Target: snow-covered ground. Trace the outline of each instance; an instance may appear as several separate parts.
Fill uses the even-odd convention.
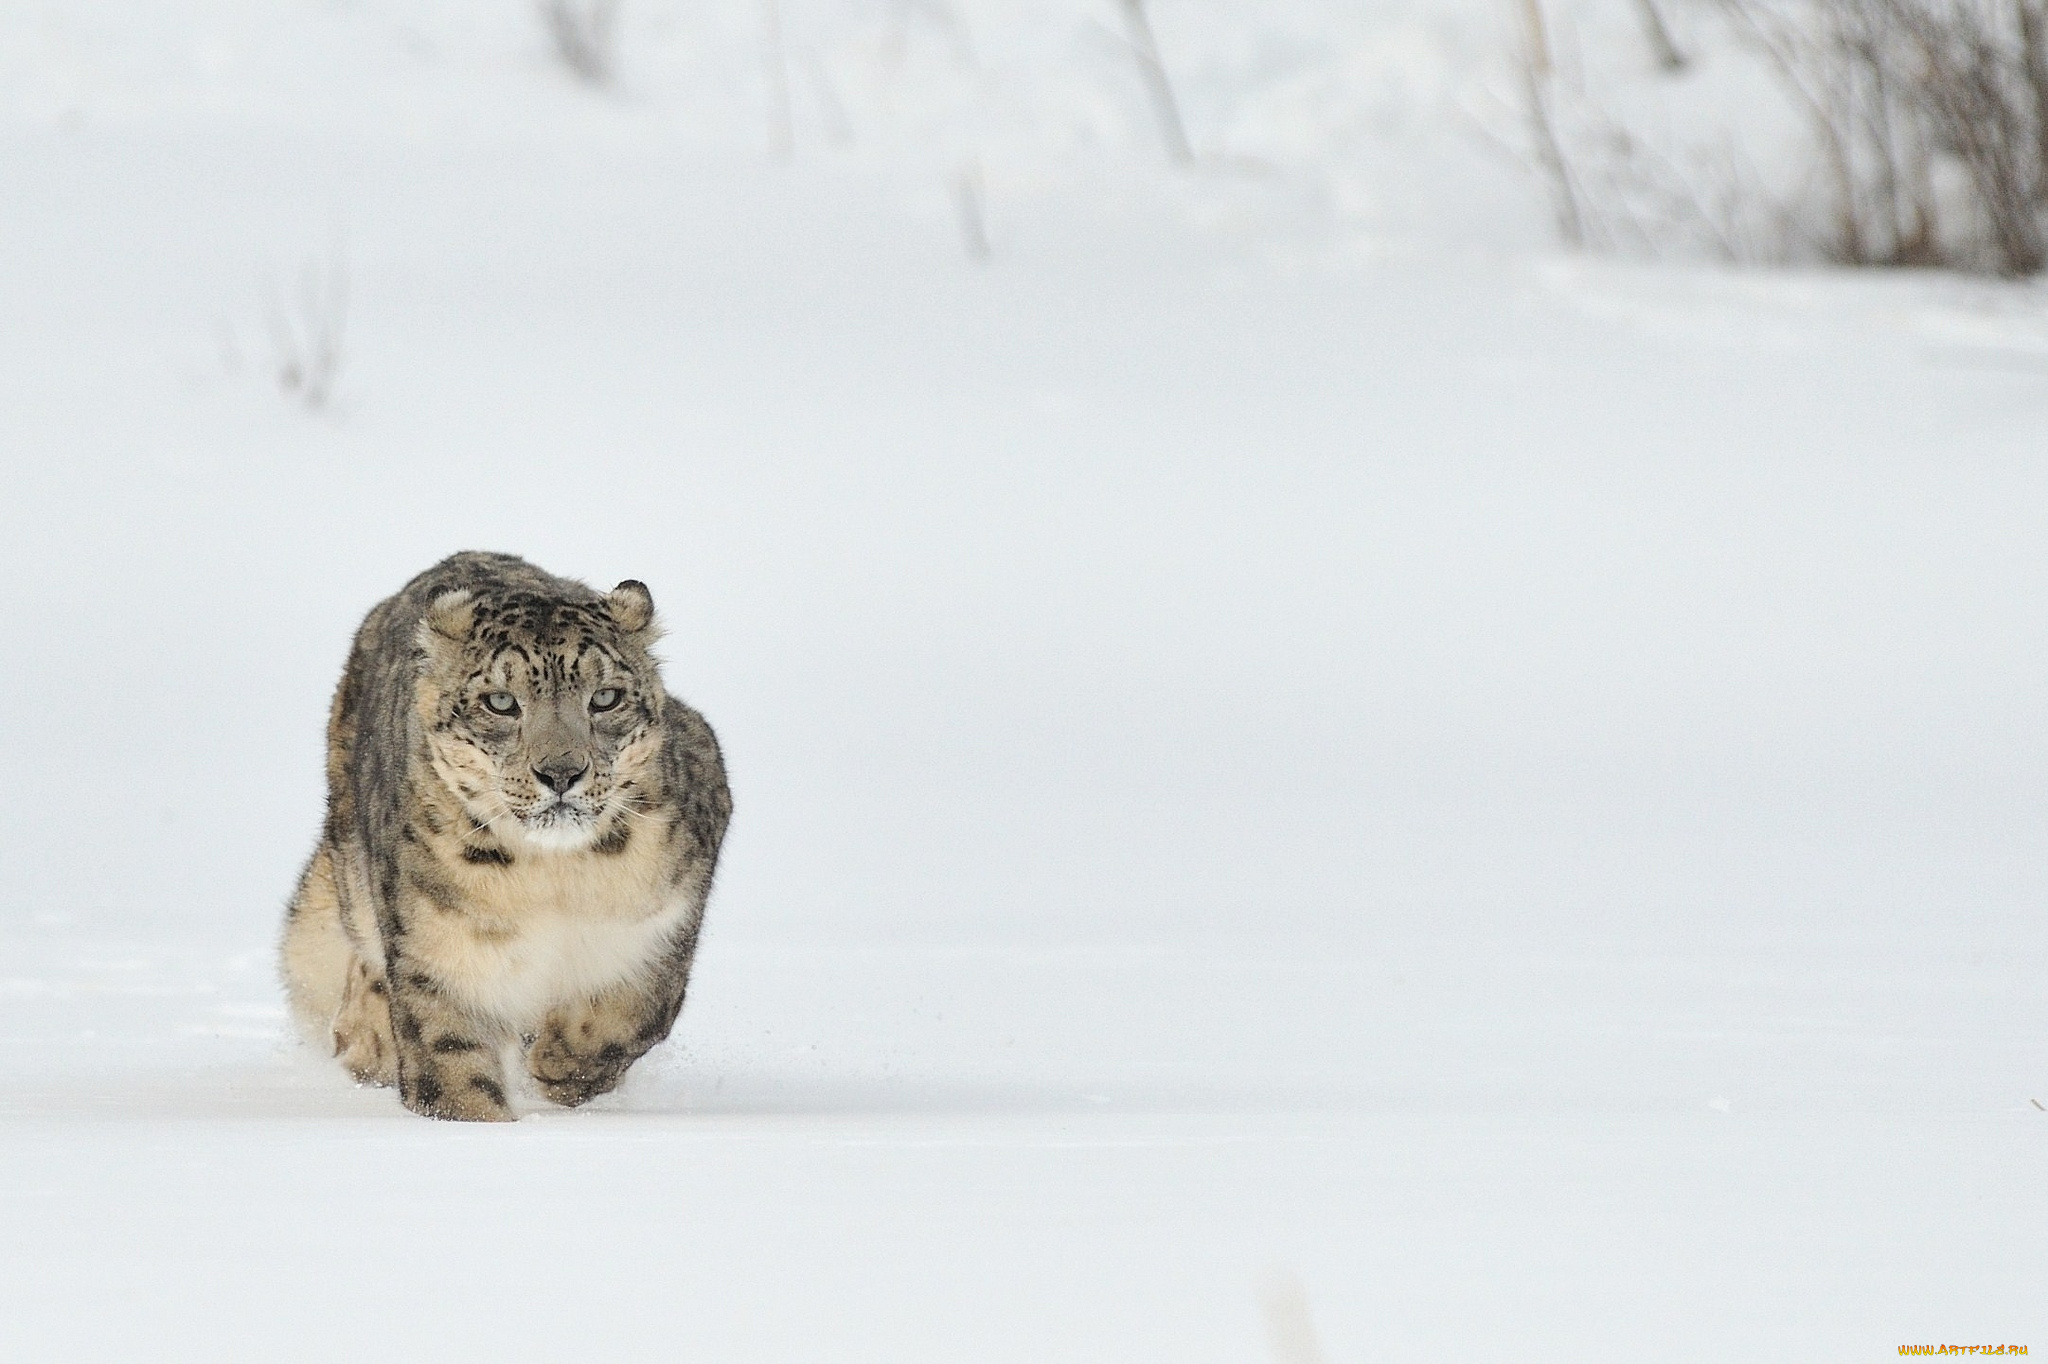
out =
[[[17,0],[0,13],[0,571],[5,571],[0,924],[0,1357],[10,1359],[1387,1360],[1867,1360],[1919,1342],[2048,1344],[2048,726],[2048,296],[2033,286],[1605,265],[1552,251],[1537,188],[1488,148],[1505,20],[1486,0],[1152,5],[1203,165],[1166,167],[1108,1],[782,4],[794,134],[781,161],[755,2],[626,0],[619,86],[587,90],[553,65],[523,4]],[[501,548],[596,582],[644,578],[667,618],[669,680],[719,727],[738,803],[692,996],[677,1033],[605,1101],[486,1130],[421,1121],[287,1038],[271,959],[277,912],[316,830],[325,703],[360,613],[441,554]],[[307,271],[347,279],[345,362],[329,409],[306,413],[273,380]],[[953,196],[978,176],[994,259],[969,259]]]

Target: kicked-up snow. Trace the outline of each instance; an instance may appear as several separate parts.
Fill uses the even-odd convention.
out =
[[[0,714],[0,1356],[10,1359],[1389,1360],[1871,1360],[1917,1343],[2048,1345],[2048,727],[2048,298],[2034,285],[1606,264],[1552,251],[1539,192],[1467,125],[1508,98],[1502,6],[1152,3],[1199,163],[1167,166],[1113,4],[780,5],[790,138],[778,136],[760,4],[625,2],[615,85],[587,89],[554,63],[526,5],[53,3],[0,14],[0,570]],[[668,680],[719,728],[737,808],[682,1022],[615,1096],[488,1129],[419,1120],[288,1035],[272,960],[279,912],[319,822],[324,710],[360,614],[456,548],[499,548],[598,583],[644,579],[665,619]],[[341,361],[324,405],[278,378],[337,319]],[[991,258],[962,238],[963,196],[978,196]]]

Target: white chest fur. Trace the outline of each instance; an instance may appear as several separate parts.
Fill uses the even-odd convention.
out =
[[[522,852],[513,865],[464,868],[459,883],[464,905],[460,914],[430,913],[408,935],[408,951],[430,962],[442,982],[475,1014],[521,1032],[531,1030],[552,1007],[578,998],[591,998],[653,970],[698,904],[689,887],[668,887],[659,858],[575,853]]]

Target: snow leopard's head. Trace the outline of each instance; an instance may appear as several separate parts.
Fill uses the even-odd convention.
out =
[[[419,705],[433,769],[474,819],[508,842],[556,852],[579,852],[605,836],[647,797],[663,736],[660,720],[666,697],[649,648],[657,636],[651,595],[643,584],[629,579],[606,594],[573,599],[514,590],[450,591],[435,599],[418,627]]]

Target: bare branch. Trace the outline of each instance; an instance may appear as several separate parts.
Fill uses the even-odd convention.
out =
[[[1519,0],[1523,36],[1518,61],[1523,86],[1524,110],[1534,160],[1549,187],[1560,235],[1573,247],[1584,246],[1587,236],[1585,219],[1571,167],[1557,134],[1553,108],[1555,71],[1548,31],[1540,0]]]
[[[978,264],[987,264],[993,255],[986,228],[985,189],[979,158],[968,158],[956,171],[951,180],[951,187],[958,215],[964,248],[969,258]]]
[[[1658,66],[1665,71],[1675,72],[1685,68],[1688,61],[1673,39],[1656,0],[1635,0],[1640,23]]]
[[[282,393],[309,411],[320,411],[329,405],[344,359],[344,339],[349,297],[349,278],[345,259],[338,245],[325,262],[309,261],[301,268],[297,293],[288,304],[272,286],[267,287],[266,321],[271,341],[275,377]]]
[[[1804,127],[1821,174],[1803,206],[1777,207],[1781,241],[1811,240],[1827,258],[1853,265],[1942,266],[2018,276],[2048,269],[2048,0],[1715,0],[1739,40],[1774,75]],[[1660,249],[1678,243],[1748,251],[1757,209],[1770,207],[1760,178],[1713,201],[1674,157],[1638,140],[1594,105],[1562,104],[1585,93],[1557,76],[1539,0],[1517,0],[1524,21],[1520,65],[1533,158],[1551,191],[1562,237],[1576,244]],[[1636,7],[1643,21],[1655,16],[1654,0]]]
[[[558,59],[580,79],[597,86],[609,85],[615,79],[617,70],[616,23],[621,0],[539,0],[540,11]]]
[[[1155,110],[1163,143],[1170,158],[1181,164],[1192,163],[1194,156],[1143,0],[1118,0],[1124,11],[1131,49]]]

